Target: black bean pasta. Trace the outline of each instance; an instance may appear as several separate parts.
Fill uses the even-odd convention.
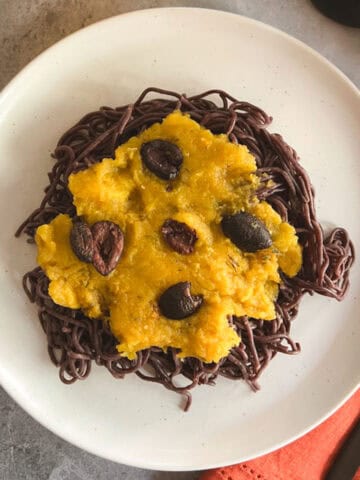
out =
[[[30,300],[38,305],[40,322],[47,337],[49,357],[59,369],[60,379],[67,385],[90,375],[92,362],[106,367],[116,379],[132,373],[144,380],[160,383],[167,388],[186,396],[185,410],[192,404],[190,390],[198,385],[207,384],[214,385],[219,375],[233,380],[244,379],[254,391],[258,389],[258,377],[276,353],[294,354],[300,352],[300,345],[289,337],[291,322],[296,317],[301,297],[306,293],[317,293],[342,300],[349,286],[349,271],[354,259],[354,248],[345,230],[337,227],[326,237],[316,217],[314,202],[314,191],[307,174],[299,162],[296,152],[277,134],[271,134],[266,128],[273,120],[257,106],[237,100],[222,90],[212,90],[192,97],[156,88],[147,88],[134,104],[115,108],[103,107],[98,111],[89,113],[61,137],[54,152],[55,165],[49,175],[49,182],[40,206],[26,219],[16,232],[17,237],[24,231],[32,242],[37,228],[62,212],[74,217],[75,211],[67,184],[69,175],[100,161],[105,157],[113,157],[116,147],[165,117],[175,109],[188,113],[190,117],[213,132],[226,134],[231,142],[246,145],[255,158],[261,182],[256,195],[265,200],[287,221],[295,227],[303,250],[303,264],[299,273],[292,279],[283,275],[276,304],[276,319],[271,321],[232,317],[230,321],[241,338],[241,343],[217,364],[207,364],[195,358],[178,359],[176,349],[170,348],[165,352],[155,347],[139,352],[135,361],[120,356],[116,349],[117,341],[104,321],[87,318],[82,311],[62,307],[54,303],[48,293],[48,279],[39,267],[24,275],[23,286]],[[177,378],[180,374],[188,380],[187,386],[179,386]],[[147,94],[158,94],[161,98],[147,100]]]

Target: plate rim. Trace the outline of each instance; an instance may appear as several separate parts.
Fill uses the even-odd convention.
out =
[[[0,92],[0,117],[6,116],[7,112],[1,108],[23,80],[51,51],[57,49],[87,31],[95,30],[99,24],[122,21],[127,16],[136,16],[152,14],[166,15],[166,12],[189,12],[194,11],[198,14],[232,17],[232,19],[241,23],[253,24],[257,27],[280,37],[306,52],[316,59],[334,73],[352,92],[360,100],[360,91],[352,80],[347,77],[344,72],[316,50],[297,38],[277,28],[256,19],[228,11],[197,7],[158,7],[131,11],[100,20],[76,31],[61,39],[44,50],[21,69]],[[7,374],[0,363],[0,385],[19,406],[41,425],[57,436],[93,455],[130,466],[152,470],[182,471],[203,470],[239,463],[239,459],[233,458],[200,465],[193,464],[185,465],[159,465],[155,463],[144,462],[140,460],[136,462],[121,458],[121,455],[113,456],[92,448],[88,445],[84,445],[82,441],[71,439],[70,433],[63,432],[61,428],[46,423],[45,417],[31,402],[26,404],[24,395],[11,379],[6,380]],[[259,451],[257,455],[240,461],[248,461],[274,451],[291,443],[315,428],[329,417],[343,405],[360,386],[360,379],[357,383],[355,378],[355,384],[337,403],[315,422],[283,441],[273,446]]]
[[[0,105],[6,97],[16,85],[21,77],[29,71],[39,61],[53,49],[57,48],[64,43],[88,30],[95,29],[97,25],[114,21],[127,16],[133,16],[155,12],[168,11],[190,11],[205,12],[211,14],[215,14],[238,18],[241,21],[252,23],[263,29],[270,31],[274,34],[279,35],[313,55],[320,61],[324,63],[331,69],[341,77],[360,99],[360,90],[352,80],[336,65],[315,49],[303,41],[280,29],[256,19],[232,12],[208,8],[198,7],[172,7],[158,7],[135,10],[108,17],[90,24],[77,30],[62,38],[41,52],[31,60],[17,73],[10,80],[0,91]]]

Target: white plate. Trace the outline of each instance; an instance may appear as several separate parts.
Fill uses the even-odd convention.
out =
[[[302,355],[291,357],[278,355],[261,379],[262,390],[254,395],[244,383],[220,379],[216,387],[202,387],[195,390],[191,411],[185,414],[179,407],[179,397],[161,387],[143,382],[134,377],[117,382],[103,369],[95,368],[88,381],[65,387],[58,379],[58,371],[48,360],[45,337],[39,326],[35,309],[26,299],[21,287],[21,275],[35,264],[35,249],[27,245],[24,238],[15,240],[12,234],[24,217],[38,205],[51,163],[49,154],[59,136],[83,114],[105,104],[113,106],[131,102],[145,86],[155,85],[192,94],[214,87],[220,87],[240,98],[262,107],[275,118],[273,129],[282,133],[290,144],[296,148],[316,187],[318,214],[324,222],[347,227],[360,253],[360,190],[359,95],[354,86],[334,67],[307,46],[280,32],[255,21],[232,14],[200,9],[154,9],[115,17],[91,26],[65,39],[41,55],[19,74],[3,92],[0,101],[1,255],[0,290],[0,378],[4,387],[23,408],[46,427],[76,445],[111,460],[152,469],[177,470],[201,469],[245,460],[270,451],[300,436],[335,410],[355,389],[359,381],[358,349],[359,345],[360,277],[359,262],[353,268],[351,290],[343,304],[317,296],[305,298],[292,335],[303,344]]]

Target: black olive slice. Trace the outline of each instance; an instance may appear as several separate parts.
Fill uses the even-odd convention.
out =
[[[180,254],[186,255],[190,254],[194,251],[194,247],[197,239],[196,231],[188,226],[186,223],[181,222],[171,219],[167,219],[163,224],[161,228],[161,232],[164,239],[171,248]]]
[[[165,180],[173,180],[178,176],[183,160],[183,156],[181,151],[178,146],[171,142],[159,139],[157,139],[144,143],[141,147],[140,152],[143,164],[154,174],[158,177]]]
[[[203,295],[191,295],[190,289],[191,287],[191,282],[180,282],[173,285],[163,292],[159,299],[158,303],[161,313],[166,317],[170,319],[178,320],[186,318],[194,314],[199,309],[203,302]]]
[[[272,244],[272,240],[269,232],[263,222],[256,217],[246,212],[239,212],[233,215],[227,215],[223,217],[221,224],[224,235],[230,239],[238,248],[246,252],[252,253],[270,247]]]
[[[107,221],[101,221],[92,225],[91,229],[94,245],[94,250],[92,263],[96,270],[102,275],[106,276],[112,272],[116,267],[120,259],[122,253],[124,242],[124,236],[119,226],[113,222]]]
[[[94,246],[91,230],[89,226],[85,222],[81,221],[75,221],[71,230],[70,235],[70,241],[73,251],[78,258],[82,261],[87,263],[91,263],[93,258]]]

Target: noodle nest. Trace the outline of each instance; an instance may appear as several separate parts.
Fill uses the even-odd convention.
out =
[[[276,317],[273,321],[257,320],[247,317],[232,317],[231,322],[243,341],[218,363],[207,364],[193,357],[178,359],[176,349],[170,348],[165,352],[155,347],[138,352],[136,360],[130,360],[119,355],[116,348],[118,342],[104,321],[87,318],[82,311],[62,307],[54,303],[48,293],[49,281],[39,266],[24,275],[23,286],[31,302],[36,303],[41,324],[47,338],[49,357],[59,369],[60,380],[67,384],[86,378],[90,374],[93,361],[98,365],[106,367],[116,379],[132,373],[144,380],[158,383],[169,389],[185,396],[184,410],[189,409],[191,402],[191,390],[198,385],[214,385],[218,376],[245,380],[254,391],[259,390],[258,378],[277,352],[291,355],[300,352],[300,345],[290,337],[291,322],[297,315],[302,295],[315,293],[342,300],[349,286],[349,271],[354,259],[354,249],[346,231],[337,227],[326,237],[316,217],[314,201],[314,190],[306,172],[299,162],[296,152],[277,134],[270,133],[266,128],[271,122],[271,117],[254,105],[236,99],[222,90],[211,90],[192,97],[158,88],[147,88],[134,103],[116,108],[103,107],[86,115],[60,138],[53,154],[55,161],[41,204],[23,223],[16,232],[17,237],[23,232],[33,241],[37,227],[50,221],[61,213],[76,216],[71,194],[68,188],[68,178],[71,173],[84,169],[106,157],[113,157],[116,147],[144,130],[156,122],[161,122],[168,114],[177,109],[187,113],[194,120],[215,134],[224,133],[232,143],[246,145],[255,158],[261,183],[257,193],[258,198],[266,201],[279,213],[283,220],[294,226],[303,249],[303,264],[299,273],[291,279],[283,275],[278,297],[275,303]],[[148,100],[148,95],[157,96]]]

